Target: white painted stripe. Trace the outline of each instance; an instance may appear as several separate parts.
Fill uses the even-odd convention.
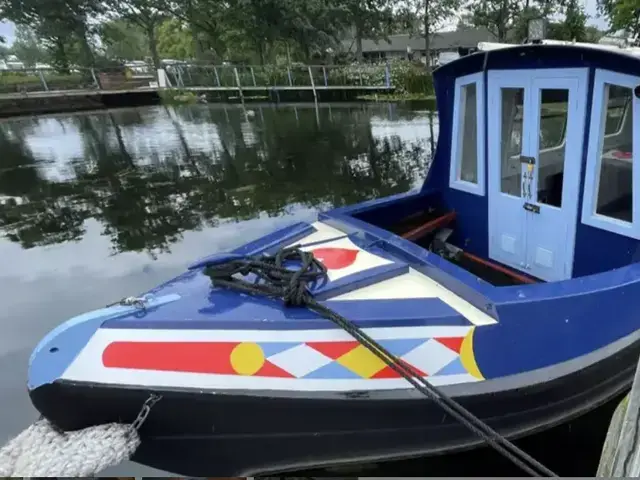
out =
[[[411,268],[409,273],[396,277],[356,290],[348,292],[331,300],[394,299],[411,298],[438,298],[469,320],[473,324],[478,326],[496,324],[496,320],[472,305],[434,280]]]
[[[259,342],[265,341],[280,342],[331,341],[353,340],[353,337],[341,329],[303,330],[188,330],[158,329],[125,329],[106,328],[98,330],[89,342],[99,341],[107,343],[115,341],[174,341],[178,342],[187,341],[231,342],[236,341]],[[417,327],[366,328],[362,330],[376,340],[394,339],[414,339],[440,337],[464,337],[473,326],[422,326]]]
[[[309,235],[288,245],[288,246],[299,245],[304,245],[316,242],[320,242],[329,240],[346,235],[345,233],[339,230],[329,226],[321,222],[315,222],[310,225],[317,230]]]

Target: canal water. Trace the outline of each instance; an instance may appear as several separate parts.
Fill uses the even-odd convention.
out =
[[[438,133],[437,115],[431,110],[394,104],[254,106],[248,111],[236,106],[206,105],[143,108],[7,120],[0,125],[0,297],[3,303],[0,313],[0,444],[37,419],[24,388],[28,356],[40,338],[64,319],[146,290],[180,273],[194,259],[218,251],[228,250],[275,229],[299,221],[312,221],[318,211],[419,188],[429,167]],[[565,475],[594,475],[602,440],[582,426],[562,427],[560,441],[555,449],[547,436],[527,441],[526,449]],[[359,473],[370,475],[473,475],[520,474],[519,470],[486,449],[459,456],[455,462],[430,459],[400,462]],[[157,475],[163,473],[130,463],[107,470],[106,475]]]

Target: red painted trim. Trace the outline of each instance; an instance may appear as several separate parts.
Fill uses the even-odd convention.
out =
[[[476,262],[500,272],[524,284],[531,284],[538,283],[535,279],[518,273],[507,268],[489,261],[476,256],[467,252],[463,252],[463,256],[468,259]]]
[[[448,224],[455,219],[456,215],[456,211],[452,211],[445,214],[424,224],[409,231],[403,234],[402,233],[402,237],[409,240],[415,240],[435,230],[435,229],[443,227]]]

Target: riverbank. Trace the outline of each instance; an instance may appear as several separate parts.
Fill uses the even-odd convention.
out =
[[[45,92],[6,94],[0,95],[0,118],[7,118],[28,115],[38,115],[128,107],[153,105],[161,103],[161,98],[157,89],[150,89],[111,91],[80,90],[74,91],[53,91]]]
[[[211,103],[269,102],[275,104],[317,101],[322,102],[351,102],[379,97],[381,101],[386,101],[384,96],[390,89],[386,87],[330,86],[328,87],[248,87],[242,90],[222,87],[195,87],[179,89],[166,89],[150,87],[127,90],[79,90],[0,94],[0,118],[6,118],[29,115],[38,115],[130,107],[137,107],[161,104],[172,104]]]

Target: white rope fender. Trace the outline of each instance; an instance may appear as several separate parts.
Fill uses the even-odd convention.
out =
[[[130,458],[141,443],[138,430],[146,419],[152,407],[161,397],[152,395],[144,404],[136,420],[131,424],[112,423],[90,427],[72,432],[63,432],[57,429],[47,419],[40,419],[17,436],[0,450],[0,477],[83,477],[92,476],[110,466],[116,465]]]

